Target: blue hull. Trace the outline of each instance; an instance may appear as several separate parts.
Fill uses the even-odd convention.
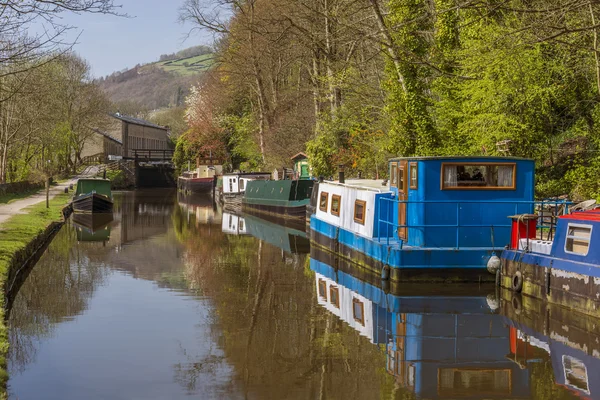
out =
[[[487,262],[495,251],[499,254],[502,249],[477,247],[473,248],[427,248],[402,246],[400,241],[394,240],[367,238],[325,222],[313,216],[311,220],[311,244],[315,245],[339,255],[374,273],[380,273],[386,265],[390,267],[390,279],[396,282],[413,281],[436,282],[434,281],[487,282],[495,281],[495,276],[487,272]]]

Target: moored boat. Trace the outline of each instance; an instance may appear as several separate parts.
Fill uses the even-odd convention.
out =
[[[348,183],[319,182],[316,209],[310,220],[312,244],[333,252],[369,270],[395,282],[414,281],[428,282],[437,281],[472,282],[495,281],[495,275],[488,272],[488,263],[497,263],[497,258],[491,258],[501,252],[510,239],[510,225],[506,219],[507,214],[532,212],[534,205],[534,160],[500,157],[414,157],[389,160],[390,179],[388,187],[382,187],[380,182],[366,180]]]
[[[293,157],[294,167],[293,179],[273,180],[255,180],[247,182],[246,189],[242,202],[244,212],[272,215],[287,219],[299,219],[304,220],[306,213],[306,208],[309,203],[314,183],[310,175],[307,158],[303,153],[300,153]]]
[[[216,187],[218,177],[222,175],[223,169],[218,160],[214,160],[210,157],[205,159],[199,157],[196,162],[196,169],[192,170],[184,171],[178,178],[177,184],[178,190],[187,194],[212,194]]]
[[[112,213],[113,204],[110,181],[106,179],[88,178],[80,178],[77,183],[77,187],[72,202],[73,211],[76,213]]]
[[[600,236],[597,232],[600,228],[600,210],[590,210],[564,215],[558,218],[553,240],[537,240],[537,216],[528,214],[513,216],[513,233],[510,247],[502,252],[501,257],[500,282],[503,287],[510,288],[515,292],[545,300],[596,317],[600,317]]]
[[[242,203],[242,199],[246,190],[248,183],[255,180],[268,180],[272,177],[270,173],[258,172],[251,172],[247,173],[240,172],[236,173],[223,174],[222,185],[222,197],[225,208],[234,211],[241,211]]]

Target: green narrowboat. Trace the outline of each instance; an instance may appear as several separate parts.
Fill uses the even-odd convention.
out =
[[[294,162],[294,179],[272,180],[257,180],[248,182],[242,203],[243,205],[243,210],[250,213],[254,212],[262,214],[266,214],[275,215],[283,218],[304,219],[306,214],[306,207],[309,203],[314,183],[310,175],[310,170],[307,155],[300,153],[291,158]]]
[[[77,213],[112,213],[113,203],[110,180],[106,179],[88,178],[83,178],[78,180],[75,194],[72,201],[73,211]]]

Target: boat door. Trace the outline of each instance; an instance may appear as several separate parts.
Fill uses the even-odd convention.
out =
[[[398,201],[404,201],[408,199],[408,160],[403,160],[398,162],[397,180],[398,194]],[[407,207],[406,203],[398,203],[398,225],[406,225],[407,217]],[[398,235],[401,240],[407,241],[407,227],[402,228],[398,228]]]

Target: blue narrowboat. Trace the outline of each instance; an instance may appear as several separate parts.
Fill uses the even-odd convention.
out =
[[[435,291],[407,295],[390,293],[376,285],[365,282],[314,257],[311,249],[310,269],[315,272],[316,295],[318,304],[347,324],[373,344],[377,345],[386,353],[386,371],[393,376],[397,386],[413,392],[419,398],[435,399],[442,398],[463,398],[467,399],[494,398],[530,398],[530,372],[506,357],[509,351],[510,331],[503,316],[498,313],[498,303],[492,294],[476,288],[470,290],[470,295],[455,291],[441,294]]]
[[[503,157],[415,157],[410,158],[396,158],[389,161],[389,182],[387,187],[369,180],[348,183],[330,182],[319,182],[314,213],[310,220],[312,244],[326,249],[355,262],[363,268],[396,282],[417,281],[458,281],[469,282],[494,281],[499,259],[493,256],[500,253],[510,240],[511,226],[506,217],[512,214],[531,213],[534,207],[534,160]]]
[[[567,307],[600,318],[600,210],[590,210],[563,215],[558,219],[553,240],[538,240],[535,235],[536,215],[517,215],[513,217],[516,221],[510,248],[504,250],[501,255],[501,285],[514,291]]]

